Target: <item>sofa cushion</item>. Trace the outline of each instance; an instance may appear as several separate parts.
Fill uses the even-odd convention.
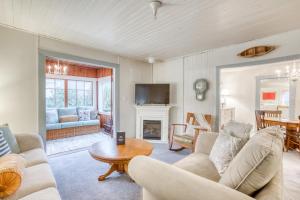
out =
[[[58,110],[58,117],[68,115],[77,115],[77,109],[75,108],[61,108],[59,109]]]
[[[35,192],[37,192],[41,190],[46,189],[50,187],[56,187],[56,183],[51,170],[48,164],[43,163],[43,164],[36,165],[24,169],[24,174],[21,187],[16,192],[14,198],[19,199]]]
[[[76,115],[67,115],[63,116],[60,116],[59,118],[59,122],[62,123],[67,122],[71,122],[78,121],[78,116]]]
[[[82,121],[83,125],[84,126],[97,125],[99,125],[99,120],[90,120],[88,121]]]
[[[46,130],[50,130],[61,129],[62,127],[61,128],[61,123],[57,123],[53,124],[46,124]]]
[[[232,161],[225,172],[220,180],[220,183],[244,193],[248,195],[252,195],[256,191],[263,187],[273,178],[280,168],[282,163],[283,134],[280,127],[267,127],[269,128],[263,129],[253,136],[243,148]]]
[[[24,197],[18,200],[61,200],[59,193],[56,188],[52,187],[45,189],[35,192]]]
[[[179,161],[173,164],[176,166],[180,168],[188,171],[195,174],[211,180],[216,182],[219,181],[220,177],[220,176],[216,168],[213,163],[209,160],[209,158],[207,154],[199,153],[194,153],[190,155]]]
[[[227,168],[230,163],[236,155],[242,148],[244,145],[243,139],[231,135],[223,132],[221,132],[217,138],[210,153],[209,158],[214,164],[220,174],[223,174]]]
[[[20,149],[16,139],[15,135],[11,132],[9,127],[8,124],[5,124],[0,126],[0,131],[2,131],[5,139],[7,142],[10,148],[10,150],[14,153],[20,153]]]
[[[83,125],[83,123],[79,121],[75,122],[69,122],[61,123],[61,127],[64,128],[69,128],[81,126]]]
[[[46,124],[52,124],[57,123],[59,122],[58,113],[57,109],[47,109],[46,112]]]
[[[38,149],[33,149],[28,151],[22,152],[21,156],[22,155],[25,158],[26,162],[26,167],[30,167],[34,165],[45,163],[49,162],[48,161],[47,157],[43,149],[37,148]]]

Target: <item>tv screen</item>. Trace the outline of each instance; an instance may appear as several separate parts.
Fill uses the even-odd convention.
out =
[[[152,104],[169,104],[169,88],[170,88],[169,84],[136,84],[135,87],[135,102],[137,105]]]

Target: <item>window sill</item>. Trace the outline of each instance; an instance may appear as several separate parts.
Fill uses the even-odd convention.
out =
[[[111,115],[111,112],[109,112],[99,111],[99,114],[106,115]]]

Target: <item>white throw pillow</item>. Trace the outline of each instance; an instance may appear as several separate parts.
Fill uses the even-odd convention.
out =
[[[204,115],[199,113],[195,113],[195,118],[197,122],[198,122],[200,127],[203,128],[208,129],[206,130],[211,131],[211,127],[210,125],[205,118],[205,117]]]
[[[243,123],[235,121],[231,121],[227,123],[226,123],[223,128],[224,131],[232,134],[233,136],[241,138],[245,138],[246,142],[250,137],[250,133],[252,129],[253,126],[250,124]]]
[[[78,113],[79,121],[86,121],[90,120],[90,110],[79,110]]]
[[[226,132],[221,132],[218,136],[216,140],[210,153],[209,158],[214,164],[220,175],[222,175],[226,170],[230,163],[236,155],[244,145],[245,144],[243,139],[241,138],[236,137],[231,134],[225,133]]]
[[[223,184],[231,188],[235,189],[248,195],[251,195],[266,185],[275,175],[281,167],[282,163],[283,134],[280,127],[270,127],[260,130],[258,133],[254,135],[238,154],[232,161],[223,175],[219,181],[219,183]]]

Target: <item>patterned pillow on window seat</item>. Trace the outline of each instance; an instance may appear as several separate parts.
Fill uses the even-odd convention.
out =
[[[79,110],[78,113],[79,121],[86,121],[90,120],[90,112],[92,111],[88,110]]]

